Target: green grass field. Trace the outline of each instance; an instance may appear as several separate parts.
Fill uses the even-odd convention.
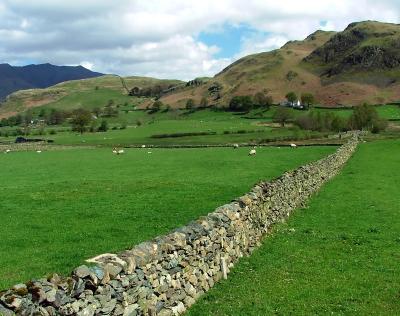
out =
[[[279,176],[282,172],[331,153],[335,147],[303,147],[295,150],[288,148],[260,148],[256,157],[249,157],[246,147],[235,150],[228,148],[198,149],[152,149],[152,154],[148,154],[148,149],[130,149],[125,155],[114,156],[109,149],[77,149],[42,152],[13,152],[9,154],[0,154],[1,175],[0,186],[0,213],[1,219],[0,240],[0,288],[53,272],[67,273],[86,259],[105,252],[114,252],[128,248],[140,242],[165,233],[205,214],[245,193],[258,181]]]
[[[115,146],[122,145],[140,145],[145,144],[160,145],[183,144],[218,144],[250,142],[257,142],[264,139],[276,139],[289,136],[297,138],[307,135],[321,135],[317,132],[302,131],[297,128],[280,128],[261,125],[272,121],[271,116],[274,110],[267,111],[265,117],[259,117],[255,119],[249,119],[237,113],[207,110],[202,110],[191,113],[184,111],[161,112],[154,114],[149,114],[144,111],[131,111],[126,113],[124,109],[120,109],[119,117],[109,119],[109,127],[117,127],[118,129],[105,132],[89,133],[80,134],[75,132],[71,132],[69,125],[46,127],[47,135],[36,135],[37,137],[54,140],[55,144],[79,145],[86,144]],[[198,132],[215,133],[215,135],[194,136],[186,137],[157,139],[150,136],[154,135],[163,134],[183,133]],[[14,135],[7,137],[0,137],[0,142],[12,142],[16,139]],[[127,125],[126,129],[119,129],[122,121]],[[32,129],[30,137],[34,137],[38,130]],[[58,131],[55,135],[48,134],[52,130]],[[3,126],[3,131],[11,129]],[[141,125],[136,125],[139,120]]]
[[[134,110],[135,105],[129,96],[119,95],[119,92],[103,88],[97,91],[82,91],[65,97],[51,106],[60,109],[69,109],[73,105],[91,108],[103,102],[102,106],[112,98],[118,106],[119,117],[107,118],[110,130],[106,132],[91,133],[87,132],[82,135],[72,131],[68,122],[61,126],[49,126],[45,128],[46,135],[39,135],[40,126],[32,127],[30,137],[36,137],[54,140],[55,144],[66,145],[79,145],[86,144],[110,146],[146,145],[177,145],[184,144],[198,145],[203,144],[252,143],[262,142],[266,140],[279,140],[286,137],[295,140],[319,136],[323,137],[322,133],[299,130],[299,128],[287,127],[283,128],[267,125],[272,122],[277,107],[273,107],[267,111],[258,109],[246,114],[220,111],[214,111],[209,109],[190,112],[183,110],[165,112],[161,111],[153,114],[140,110]],[[395,104],[376,107],[381,116],[387,119],[400,119],[400,107]],[[215,133],[215,135],[207,135],[173,138],[155,139],[150,136],[160,134],[186,133],[197,132]],[[312,109],[325,114],[328,111],[345,118],[350,117],[352,109]],[[0,136],[0,142],[13,142],[15,138],[15,128],[5,127],[0,128],[0,132],[8,132],[9,137]],[[304,111],[290,109],[293,118],[308,113]],[[50,134],[50,131],[56,131],[56,134]],[[97,121],[98,127],[102,118]],[[126,125],[126,129],[119,128]],[[35,111],[39,112],[40,108]]]
[[[361,144],[358,150],[340,175],[323,187],[322,191],[311,200],[308,208],[296,211],[287,223],[276,227],[275,231],[251,257],[242,259],[226,280],[219,283],[196,304],[192,308],[187,315],[370,315],[400,315],[400,215],[399,211],[400,197],[398,190],[400,179],[398,154],[400,150],[400,140]]]

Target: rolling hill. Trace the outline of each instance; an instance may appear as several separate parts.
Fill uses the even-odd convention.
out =
[[[132,99],[127,93],[133,88],[138,87],[142,89],[154,87],[160,87],[160,89],[167,89],[175,86],[184,84],[184,82],[177,80],[165,80],[146,77],[127,77],[123,78],[115,75],[103,75],[103,76],[87,79],[66,81],[45,89],[30,89],[17,91],[9,95],[4,102],[0,104],[0,118],[11,116],[31,108],[42,106],[67,110],[73,109],[79,107],[86,107],[91,108],[105,105],[109,99],[113,99],[114,101],[123,103]]]
[[[364,102],[379,103],[391,102],[400,100],[400,25],[370,21],[350,24],[343,32],[337,33],[333,32],[317,31],[301,41],[295,41],[289,42],[279,49],[273,51],[247,56],[233,63],[207,82],[198,86],[190,86],[166,95],[162,98],[162,102],[178,107],[184,106],[188,98],[193,98],[198,104],[203,96],[208,99],[209,103],[221,106],[226,106],[233,95],[252,95],[260,91],[271,94],[276,102],[284,100],[287,92],[294,91],[299,94],[303,92],[311,92],[315,94],[319,103],[327,106],[350,105],[356,105]]]
[[[4,98],[11,93],[23,89],[42,88],[46,88],[64,81],[89,78],[97,77],[104,74],[90,71],[82,66],[57,66],[46,63],[47,64],[29,65],[20,67],[18,66],[12,66],[8,64],[0,64],[0,100]]]

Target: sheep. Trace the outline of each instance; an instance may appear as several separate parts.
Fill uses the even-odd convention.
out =
[[[42,151],[40,150],[35,151],[38,153],[42,153]]]
[[[6,154],[11,152],[11,150],[10,149],[6,149],[4,153],[6,153]]]
[[[249,155],[250,156],[252,156],[256,155],[256,151],[257,150],[254,149],[250,150]]]
[[[233,148],[236,149],[240,148],[239,147],[239,144],[233,144]]]
[[[114,147],[112,151],[113,154],[118,154],[118,152],[116,148]]]
[[[297,147],[297,145],[293,143],[292,144],[291,142],[290,147],[295,148]]]
[[[146,148],[146,145],[142,145],[141,148]]]
[[[117,154],[120,155],[125,153],[124,150],[120,149],[122,150],[118,150]]]
[[[150,151],[148,151],[148,154],[152,154],[152,152]]]

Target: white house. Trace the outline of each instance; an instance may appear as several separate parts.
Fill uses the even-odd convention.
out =
[[[304,106],[302,105],[300,100],[298,100],[295,102],[284,101],[280,102],[281,107],[282,106],[289,107],[299,109],[304,109]]]

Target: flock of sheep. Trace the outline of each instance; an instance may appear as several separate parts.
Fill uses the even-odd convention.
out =
[[[119,150],[118,149],[114,147],[112,153],[118,155],[120,155],[125,153],[123,149]],[[256,147],[257,149],[256,145],[253,149],[250,150],[248,155],[251,156],[253,156],[257,154]],[[236,149],[240,148],[239,147],[239,144],[233,144],[233,148]],[[293,143],[289,145],[292,148],[296,148],[297,146],[297,145]],[[146,145],[142,145],[141,148],[146,148]],[[148,151],[148,154],[152,154],[152,152],[150,151]]]
[[[7,149],[3,152],[6,154],[11,153],[11,150],[9,149]],[[36,153],[42,153],[42,151],[40,150],[36,150]]]
[[[125,154],[125,151],[122,149],[117,149],[115,146],[112,150],[112,153],[116,155],[121,155]],[[256,147],[252,147],[254,148],[250,150],[248,155],[251,156],[253,156],[257,154]],[[234,149],[238,149],[239,148],[239,144],[234,144],[233,147]],[[12,151],[9,149],[7,149],[3,152],[6,154],[10,153]],[[291,146],[289,147],[296,148],[297,146],[297,145],[293,143],[289,145]],[[146,145],[142,145],[141,148],[146,148]],[[35,151],[38,153],[39,153],[43,152],[40,150]],[[152,154],[152,152],[148,150],[148,154]]]

